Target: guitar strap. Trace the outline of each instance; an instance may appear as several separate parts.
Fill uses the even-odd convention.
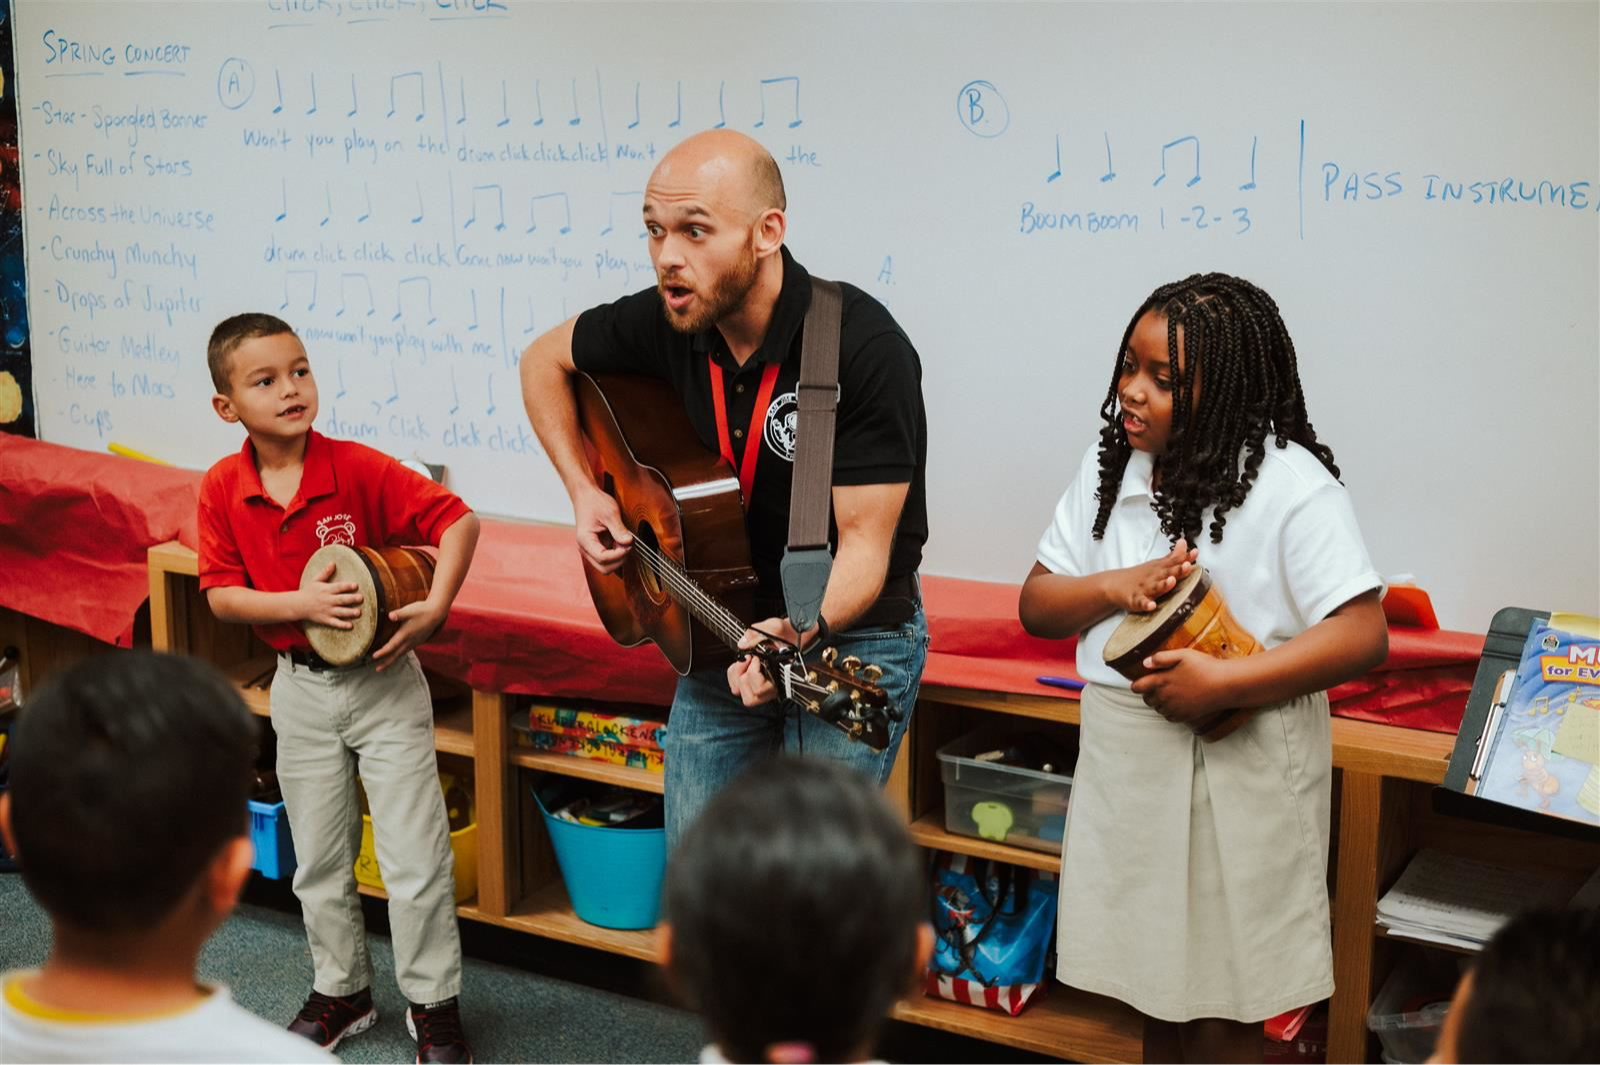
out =
[[[804,319],[801,369],[797,392],[796,456],[793,471],[788,542],[780,567],[787,615],[797,631],[804,632],[817,623],[833,560],[829,548],[832,475],[836,411],[841,397],[838,374],[843,295],[837,283],[812,276],[812,301]]]

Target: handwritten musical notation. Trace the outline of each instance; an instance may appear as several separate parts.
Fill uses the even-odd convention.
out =
[[[792,83],[793,89],[792,112],[794,117],[788,123],[788,128],[792,129],[801,125],[803,121],[800,114],[800,78],[796,76],[784,76],[772,78],[762,79],[760,83],[761,112],[760,117],[755,124],[755,128],[761,128],[766,124],[767,87]]]
[[[419,285],[422,290],[427,324],[431,325],[438,321],[433,308],[433,287],[431,278],[419,275],[401,279],[396,286],[396,301],[397,309],[392,320],[399,321],[406,315],[407,292],[415,293]]]
[[[557,231],[562,235],[571,234],[572,228],[570,199],[565,191],[535,195],[530,198],[529,207],[530,222],[526,232],[531,234],[538,230],[537,213],[539,201],[559,200],[563,213],[563,222]]]
[[[1200,165],[1200,146],[1199,137],[1192,135],[1187,135],[1165,143],[1161,149],[1161,174],[1152,182],[1152,186],[1158,186],[1167,178],[1167,159],[1169,150],[1185,144],[1193,144],[1193,160],[1194,172],[1192,177],[1185,183],[1187,187],[1192,187],[1201,181]]]
[[[497,231],[503,231],[506,227],[504,217],[504,196],[502,186],[497,183],[486,184],[473,186],[471,193],[472,212],[470,216],[464,224],[463,228],[469,228],[477,221],[478,213],[479,193],[493,193],[497,221],[493,228]]]
[[[291,269],[285,271],[284,282],[284,299],[278,310],[283,311],[293,306],[308,312],[315,311],[318,285],[318,271],[307,269]],[[295,294],[305,294],[303,304],[295,298]]]
[[[390,79],[390,106],[386,117],[393,118],[397,112],[397,91],[398,83],[402,83],[409,88],[414,82],[416,93],[416,110],[414,121],[420,122],[426,115],[426,89],[421,71],[411,71],[394,75]]]
[[[642,202],[643,190],[624,192],[612,192],[608,200],[608,207],[607,224],[600,232],[601,237],[608,235],[614,230],[615,210],[619,198],[624,198],[629,201],[625,206],[632,207],[637,215]],[[642,239],[647,235],[642,225],[638,236]]]
[[[334,317],[343,317],[349,308],[349,288],[352,283],[359,283],[358,295],[364,292],[366,307],[365,316],[370,316],[375,313],[372,289],[368,275],[363,272],[348,272],[340,274],[340,306]]]

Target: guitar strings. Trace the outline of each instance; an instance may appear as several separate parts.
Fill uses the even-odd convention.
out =
[[[694,613],[697,606],[706,616],[699,619],[724,639],[736,645],[748,627],[707,593],[670,558],[636,538],[633,546],[647,562],[655,573],[679,593],[679,597]],[[811,693],[824,697],[834,694],[830,689],[809,680],[809,668],[804,661],[803,652],[797,647],[797,653],[801,654],[801,672],[791,676],[791,683]],[[764,632],[761,634],[773,639],[783,639]]]

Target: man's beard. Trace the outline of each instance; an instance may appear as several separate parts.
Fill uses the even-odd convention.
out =
[[[708,329],[741,305],[756,283],[760,265],[752,240],[746,246],[740,258],[730,269],[715,280],[707,293],[695,292],[698,307],[683,315],[673,311],[665,299],[666,283],[658,279],[658,290],[663,296],[662,309],[669,326],[679,333],[696,334]]]

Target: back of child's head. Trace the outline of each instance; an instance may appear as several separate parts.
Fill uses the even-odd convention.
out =
[[[193,659],[141,651],[119,651],[90,658],[51,677],[30,701],[13,732],[10,779],[11,824],[25,883],[52,918],[85,933],[118,935],[148,930],[174,910],[225,844],[247,833],[249,791],[257,737],[255,725],[237,693],[216,669]]]
[[[262,313],[244,313],[224,319],[212,331],[207,350],[208,367],[216,392],[225,395],[230,391],[231,356],[240,345],[255,338],[295,332],[288,323],[274,315]]]
[[[1468,1062],[1600,1062],[1600,909],[1536,910],[1519,915],[1500,929],[1486,946],[1473,968],[1468,994],[1456,1004],[1454,1061]]]
[[[863,774],[824,760],[780,758],[754,766],[709,803],[672,853],[664,889],[664,918],[671,926],[670,974],[678,990],[701,1015],[724,1055],[731,1061],[764,1061],[778,1044],[796,1044],[814,1061],[846,1061],[871,1048],[888,1009],[909,989],[917,960],[918,928],[928,911],[921,861],[901,820]]]
[[[1170,539],[1184,537],[1195,546],[1202,535],[1202,512],[1209,506],[1216,507],[1210,525],[1211,542],[1221,542],[1228,512],[1242,504],[1258,473],[1269,434],[1280,449],[1292,441],[1308,449],[1336,478],[1340,475],[1330,448],[1319,442],[1309,419],[1299,376],[1294,345],[1274,299],[1251,282],[1224,273],[1196,274],[1156,289],[1132,316],[1117,353],[1117,366],[1101,410],[1099,509],[1093,531],[1096,539],[1103,535],[1132,448],[1118,414],[1120,369],[1137,322],[1149,311],[1166,318],[1168,355],[1173,379],[1171,427],[1154,506]],[[1183,359],[1179,357],[1179,329],[1182,333]]]

